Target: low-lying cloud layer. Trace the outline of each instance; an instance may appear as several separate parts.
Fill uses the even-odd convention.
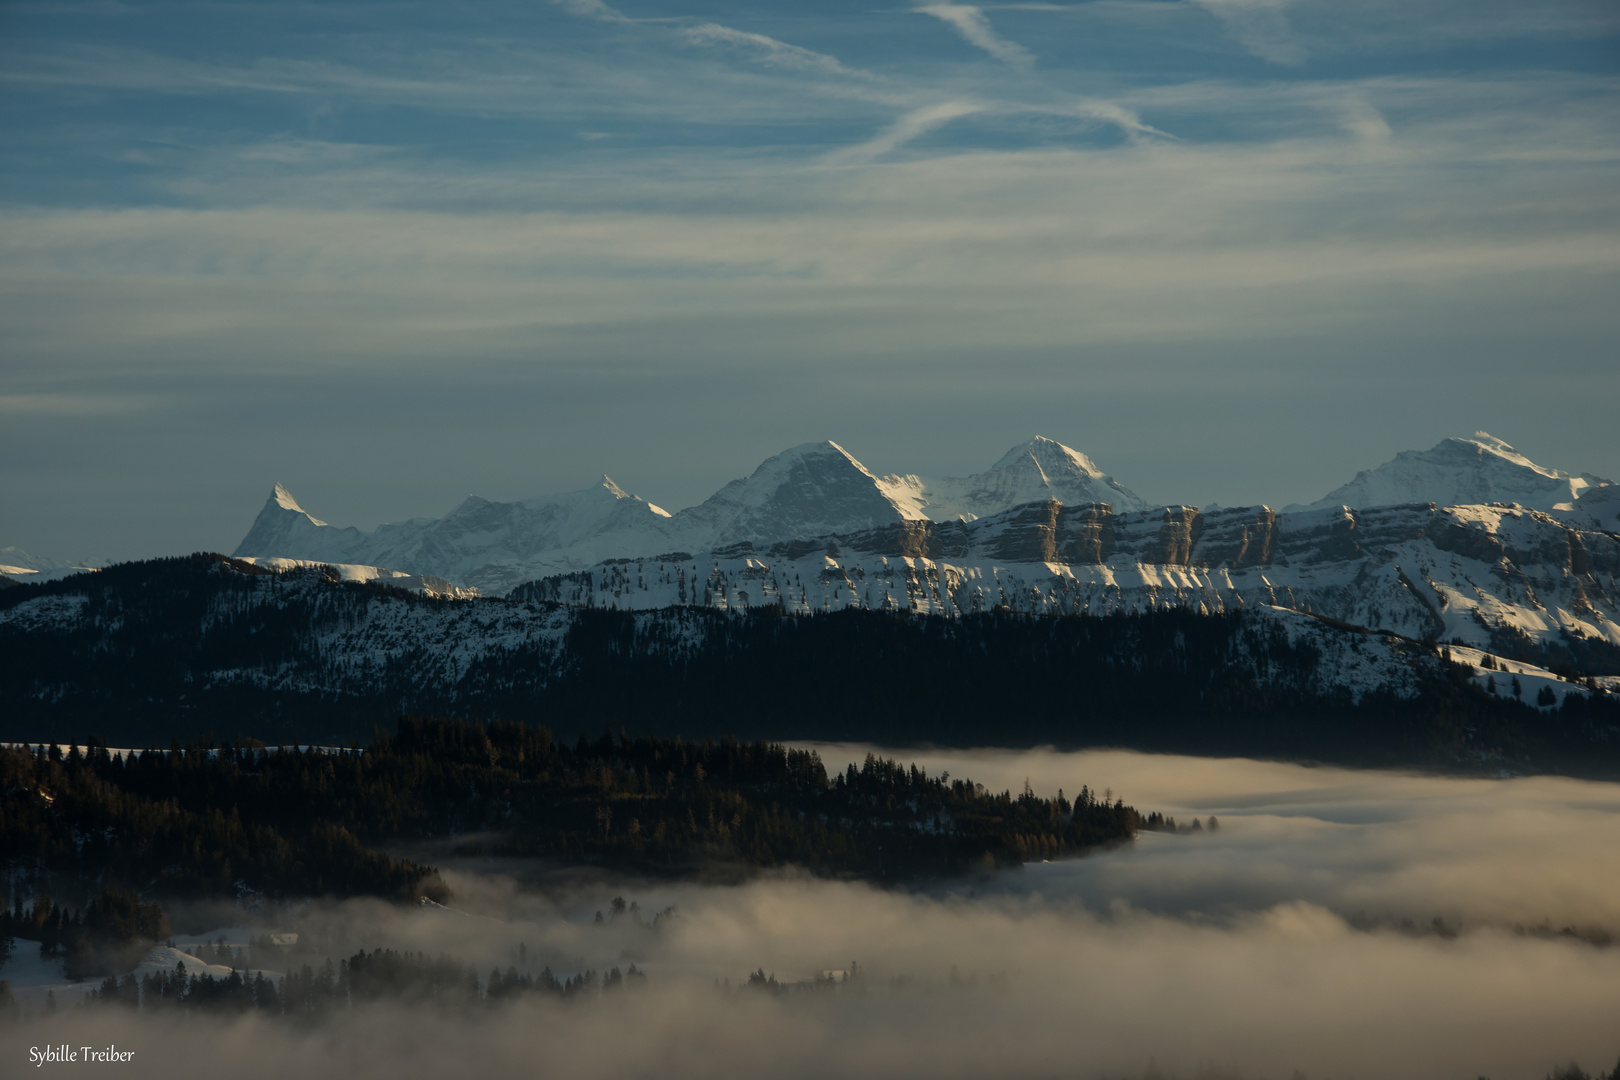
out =
[[[1198,839],[1145,835],[1132,850],[1097,859],[1029,868],[1006,883],[1016,891],[1077,898],[1096,908],[1118,899],[1163,912],[1233,913],[1303,899],[1343,914],[1510,925],[1599,926],[1620,932],[1620,789],[1618,785],[1546,776],[1490,780],[1106,751],[1071,754],[987,751],[905,754],[933,772],[943,769],[999,789],[1018,790],[1027,778],[1038,791],[1077,790],[1081,783],[1109,790],[1142,810],[1161,810],[1184,822],[1216,815],[1224,828]],[[820,746],[828,762],[864,757],[866,747]]]
[[[786,875],[737,887],[613,880],[514,863],[449,869],[461,911],[401,911],[373,901],[312,908],[283,917],[336,956],[379,946],[452,954],[485,970],[524,958],[559,973],[635,963],[650,973],[647,986],[563,1003],[542,997],[464,1014],[373,1006],[340,1013],[314,1032],[255,1018],[175,1024],[113,1011],[64,1014],[0,1032],[0,1061],[24,1063],[30,1045],[116,1043],[137,1053],[119,1075],[309,1077],[548,1074],[575,1076],[1142,1076],[1151,1068],[1182,1076],[1539,1077],[1558,1059],[1605,1068],[1620,1049],[1612,1021],[1620,1002],[1620,949],[1590,943],[1620,925],[1620,787],[1556,779],[1464,780],[1119,753],[929,754],[929,763],[998,787],[1104,786],[1137,805],[1221,820],[1217,833],[1145,837],[1132,849],[970,881],[922,894]],[[777,995],[736,989],[751,970],[791,983],[855,964],[856,982]],[[594,922],[616,892],[640,902],[640,913]],[[1387,921],[1371,931],[1351,925],[1356,912]],[[1566,920],[1587,928],[1586,940],[1556,934]],[[1443,933],[1423,932],[1435,914],[1447,920]],[[650,929],[652,911],[677,906]],[[824,746],[830,766],[846,754]]]

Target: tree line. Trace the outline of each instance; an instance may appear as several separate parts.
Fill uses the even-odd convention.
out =
[[[703,738],[858,740],[894,745],[1119,746],[1158,751],[1306,758],[1369,766],[1522,767],[1608,775],[1620,771],[1620,703],[1613,694],[1569,694],[1556,710],[1488,693],[1436,660],[1433,643],[1409,642],[1324,620],[1325,628],[1429,671],[1414,699],[1374,692],[1352,700],[1307,634],[1293,639],[1276,621],[1243,610],[1205,616],[1183,609],[1097,616],[1029,616],[997,610],[954,618],[859,610],[813,615],[673,608],[643,613],[558,608],[503,600],[445,601],[321,578],[316,570],[277,575],[214,555],[112,567],[92,577],[19,587],[0,594],[0,610],[37,598],[80,599],[77,617],[57,630],[0,623],[0,737],[38,741],[101,732],[119,745],[162,744],[172,734],[355,745],[403,712],[544,724],[566,739],[620,724],[651,735]],[[450,620],[477,613],[537,626],[549,613],[567,615],[563,637],[489,634],[451,659],[431,635],[397,635],[361,662],[342,650],[322,650],[322,636],[411,619]],[[1580,658],[1600,674],[1608,660],[1595,652]]]
[[[182,960],[172,970],[108,977],[84,996],[85,1008],[117,1007],[147,1014],[180,1013],[225,1016],[253,1013],[313,1024],[345,1009],[371,1003],[388,1002],[453,1009],[491,1007],[531,997],[567,1000],[644,985],[647,977],[633,962],[623,971],[616,965],[604,973],[588,970],[559,977],[547,967],[539,973],[519,972],[515,965],[493,969],[482,982],[473,966],[447,956],[380,948],[368,952],[364,949],[334,964],[330,957],[318,966],[307,964],[278,976],[261,971],[232,971],[226,976],[188,972]]]
[[[82,910],[75,911],[53,901],[47,893],[41,893],[25,908],[21,894],[14,895],[10,908],[0,907],[0,967],[4,962],[16,938],[38,941],[41,956],[62,956],[66,976],[75,980],[121,972],[134,967],[151,943],[169,936],[168,918],[158,904],[146,901],[130,890],[102,887]]]
[[[1129,840],[1143,818],[1122,800],[1104,801],[1083,785],[1076,798],[1004,791],[875,756],[830,774],[817,753],[777,743],[631,736],[622,730],[563,742],[542,726],[406,717],[363,750],[343,751],[197,743],[164,751],[113,753],[98,739],[71,748],[0,746],[0,847],[37,886],[63,895],[94,882],[160,897],[236,896],[243,889],[273,897],[371,895],[401,900],[449,896],[435,869],[375,850],[391,841],[466,836],[460,850],[604,864],[672,874],[799,865],[818,875],[899,881],[1064,856]],[[41,938],[40,903],[23,919],[15,896],[16,936]]]

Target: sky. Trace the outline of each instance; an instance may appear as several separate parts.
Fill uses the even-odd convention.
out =
[[[501,500],[583,488],[603,475],[671,510],[693,504],[783,447],[831,437],[875,471],[967,475],[1038,433],[1072,445],[1148,500],[1231,505],[1309,501],[1403,450],[1486,429],[1545,465],[1620,477],[1620,137],[1620,8],[1601,0],[1094,0],[992,4],[673,0],[476,2],[9,2],[0,14],[0,542],[54,558],[126,558],[235,547],[276,481],[328,522],[362,525],[446,512],[471,492]]]

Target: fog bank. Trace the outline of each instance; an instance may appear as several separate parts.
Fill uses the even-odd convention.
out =
[[[510,965],[565,974],[637,963],[648,983],[566,1001],[540,996],[437,1013],[406,1006],[343,1009],[312,1031],[281,1020],[134,1015],[111,1008],[0,1028],[0,1062],[27,1066],[28,1047],[62,1042],[134,1048],[133,1064],[102,1067],[128,1077],[440,1076],[473,1073],[583,1077],[1062,1076],[1232,1076],[1541,1078],[1557,1060],[1608,1069],[1620,1053],[1620,948],[1556,934],[1566,920],[1595,931],[1620,929],[1620,786],[1552,779],[1462,780],[1117,753],[1064,754],[900,754],[999,787],[1106,787],[1140,808],[1221,820],[1217,833],[1143,836],[1133,848],[910,892],[785,874],[736,886],[628,881],[582,872],[545,876],[540,867],[448,865],[457,910],[403,910],[369,900],[283,911],[275,917],[300,932],[302,947],[340,958],[364,946],[443,952],[487,970]],[[857,977],[829,988],[768,992],[739,988],[759,968],[786,985],[853,965]],[[639,907],[612,918],[614,895]],[[830,769],[848,754],[823,746]]]

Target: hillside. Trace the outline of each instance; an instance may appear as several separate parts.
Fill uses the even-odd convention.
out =
[[[1,738],[22,740],[103,738],[114,745],[167,745],[172,735],[250,736],[268,743],[367,741],[408,712],[542,723],[567,738],[620,725],[655,736],[876,740],[893,744],[1119,746],[1447,767],[1610,771],[1620,753],[1620,712],[1612,697],[1532,665],[1459,649],[1452,662],[1430,645],[1261,605],[1203,616],[1181,607],[1100,616],[1036,615],[1002,609],[947,617],[864,610],[792,615],[775,606],[732,611],[688,606],[629,613],[537,602],[433,598],[308,569],[276,573],[214,555],[137,564],[0,594],[0,646],[13,661],[0,670]]]

